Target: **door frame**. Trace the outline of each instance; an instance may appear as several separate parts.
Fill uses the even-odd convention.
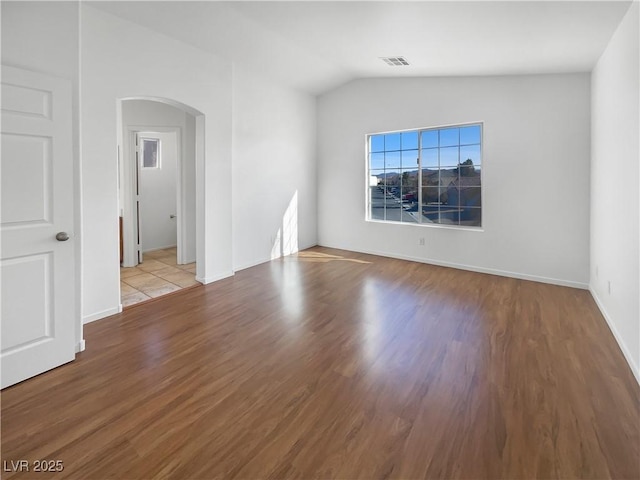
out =
[[[139,224],[138,213],[136,206],[137,197],[136,189],[139,179],[139,170],[136,160],[136,136],[142,133],[175,133],[177,152],[176,177],[177,249],[177,264],[185,264],[185,257],[184,246],[186,242],[186,226],[184,222],[185,214],[184,210],[186,186],[184,182],[183,167],[183,135],[182,128],[178,126],[165,126],[131,125],[126,128],[123,165],[123,182],[124,204],[122,209],[123,223],[123,267],[132,267],[138,264],[138,258],[136,254],[138,245]]]
[[[129,208],[130,203],[124,202],[124,196],[129,194],[123,183],[120,172],[124,170],[124,142],[128,141],[125,134],[123,118],[123,102],[133,100],[147,100],[169,105],[193,116],[195,121],[195,156],[194,167],[195,183],[194,187],[195,199],[195,242],[196,280],[205,285],[219,278],[209,274],[211,268],[207,253],[209,249],[204,247],[207,234],[205,226],[207,215],[205,201],[206,194],[205,175],[205,142],[207,127],[206,114],[187,104],[168,98],[158,96],[138,95],[125,95],[115,98],[116,132],[116,144],[117,180],[114,192],[117,207],[114,212],[114,225],[117,221],[119,216],[123,216],[124,208]],[[119,248],[119,239],[117,235],[114,239],[113,249],[117,252]],[[120,290],[120,280],[118,274],[117,281],[117,289]],[[117,310],[122,311],[122,304]],[[119,195],[122,190],[123,196]]]

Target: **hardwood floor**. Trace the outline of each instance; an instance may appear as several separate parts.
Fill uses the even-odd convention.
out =
[[[6,461],[50,459],[65,462],[60,473],[4,472],[4,478],[140,479],[145,478],[205,479],[212,478],[468,478],[542,478],[640,479],[640,389],[589,293],[585,291],[323,248],[316,248],[239,272],[234,277],[128,309],[124,313],[84,326],[87,349],[72,363],[2,391],[2,459]]]

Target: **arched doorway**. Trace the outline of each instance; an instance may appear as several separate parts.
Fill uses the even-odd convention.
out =
[[[118,190],[120,225],[120,259],[122,268],[120,286],[122,306],[127,306],[196,284],[198,257],[202,254],[198,235],[202,230],[198,223],[203,206],[197,201],[203,186],[198,184],[195,171],[203,161],[204,115],[190,107],[171,100],[146,97],[129,97],[118,100],[118,169],[119,175]]]

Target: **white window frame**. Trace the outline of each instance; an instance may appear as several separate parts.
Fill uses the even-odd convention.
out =
[[[435,228],[446,228],[468,230],[478,232],[484,231],[484,220],[485,190],[484,186],[485,174],[484,143],[484,121],[469,122],[400,130],[385,131],[366,134],[365,139],[366,202],[365,207],[366,211],[365,220],[369,222],[399,225],[404,225]],[[470,127],[468,126],[480,126],[480,187],[481,204],[480,208],[481,216],[480,225],[475,226],[471,225],[466,225],[446,224],[427,222],[422,222],[422,197],[423,193],[422,176],[422,133],[426,131],[441,130],[452,128]],[[370,183],[371,177],[370,145],[371,145],[370,139],[375,136],[410,132],[418,132],[418,203],[419,209],[418,222],[406,222],[383,219],[376,219],[372,218],[372,208]],[[441,168],[439,160],[437,169]],[[460,158],[457,163],[460,165]],[[458,147],[463,146],[458,143]]]
[[[140,155],[141,159],[140,164],[140,168],[147,170],[161,169],[161,151],[162,143],[159,138],[147,137],[139,137],[140,145]],[[157,151],[156,166],[144,166],[144,146],[145,142],[155,142],[157,145]]]

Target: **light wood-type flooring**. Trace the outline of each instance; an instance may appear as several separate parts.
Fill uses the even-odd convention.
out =
[[[239,272],[234,277],[136,306],[118,315],[85,326],[86,349],[76,361],[2,391],[2,460],[62,460],[65,469],[58,474],[3,472],[3,478],[142,479],[282,478],[321,479],[417,478],[514,479],[640,479],[640,389],[596,305],[587,291],[318,247]]]

